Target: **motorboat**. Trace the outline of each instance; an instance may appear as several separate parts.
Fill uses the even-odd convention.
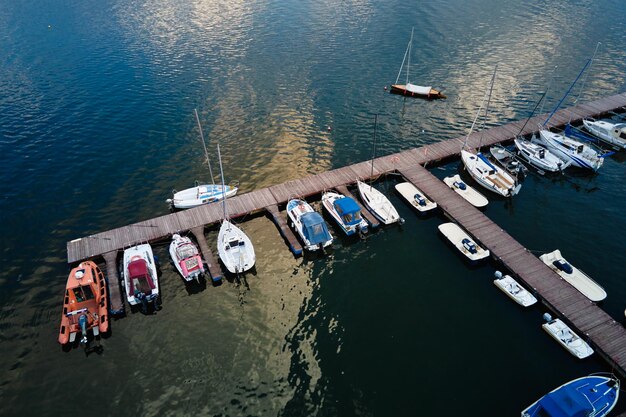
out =
[[[491,155],[512,177],[516,178],[523,179],[527,173],[527,168],[520,162],[515,154],[501,145],[495,145],[488,148]]]
[[[445,177],[443,180],[446,185],[447,185],[458,194],[475,207],[480,208],[485,207],[488,203],[488,199],[479,192],[472,187],[463,182],[458,174],[451,177]]]
[[[524,307],[530,306],[536,303],[537,301],[536,297],[529,292],[524,288],[514,279],[508,275],[503,275],[500,271],[496,271],[495,275],[496,279],[493,281],[496,286],[510,298],[518,304]]]
[[[607,296],[606,291],[591,278],[582,271],[568,263],[561,254],[560,249],[555,251],[541,255],[540,259],[560,276],[580,292],[592,301],[597,302],[604,300]]]
[[[88,333],[90,329],[94,337],[102,333],[106,333],[109,329],[107,287],[103,273],[93,261],[84,261],[70,271],[66,285],[58,342],[63,345],[75,342],[77,335],[81,335],[80,344],[86,346],[88,341]]]
[[[243,231],[227,219],[223,219],[218,234],[218,254],[223,263],[228,271],[235,274],[244,272],[249,270],[255,265],[256,259],[254,248],[250,239]]]
[[[361,198],[366,207],[374,214],[374,216],[384,224],[388,225],[397,222],[403,223],[396,209],[385,195],[371,185],[357,180],[357,187]]]
[[[237,194],[238,189],[236,186],[216,184],[198,184],[193,187],[180,191],[174,191],[171,199],[165,200],[177,209],[185,209],[195,207],[206,204],[217,202],[225,198],[229,198]]]
[[[571,166],[597,171],[602,166],[604,159],[598,152],[588,145],[566,136],[543,129],[539,131],[539,136],[533,136],[531,141],[547,148],[552,153],[562,160],[570,162]]]
[[[438,228],[441,233],[466,257],[471,261],[477,261],[486,258],[490,255],[490,252],[479,245],[462,229],[457,224],[449,222],[439,225]]]
[[[123,281],[128,303],[132,306],[140,305],[145,313],[150,302],[156,309],[158,306],[159,288],[158,277],[158,273],[152,249],[150,245],[146,243],[137,245],[124,250],[123,261]]]
[[[332,244],[333,239],[322,216],[317,212],[303,199],[290,199],[287,204],[286,210],[292,226],[305,244],[305,249],[312,251],[324,248]]]
[[[626,123],[613,123],[609,121],[603,120],[583,119],[583,125],[586,130],[601,140],[611,145],[622,149],[626,149]]]
[[[368,230],[368,224],[361,214],[361,209],[354,199],[335,192],[325,192],[322,196],[322,205],[344,232],[348,236],[358,233],[366,233]]]
[[[421,213],[424,213],[434,209],[437,207],[437,203],[432,201],[421,191],[411,183],[405,182],[395,185],[396,191],[412,206]]]
[[[205,272],[205,268],[197,247],[193,241],[188,237],[175,233],[172,236],[172,240],[169,247],[169,252],[174,265],[185,281],[189,282],[194,280],[199,281],[199,279]]]
[[[546,313],[544,316],[546,323],[542,324],[542,328],[563,347],[574,356],[580,359],[588,357],[594,353],[593,349],[573,331],[559,318],[552,319],[550,315]]]
[[[518,155],[532,166],[545,172],[559,172],[563,170],[571,164],[571,160],[564,161],[542,146],[520,138],[514,139],[514,143],[518,151]]]
[[[521,184],[507,172],[503,169],[492,163],[488,159],[485,155],[480,152],[475,153],[465,150],[461,150],[461,158],[465,167],[468,172],[476,182],[484,188],[505,197],[510,197],[516,195],[521,188]]]
[[[568,416],[575,417],[605,417],[614,407],[618,400],[620,388],[620,381],[614,375],[599,373],[575,379],[564,384],[545,395],[521,412],[521,417],[564,417]]]

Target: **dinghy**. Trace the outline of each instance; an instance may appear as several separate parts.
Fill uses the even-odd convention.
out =
[[[541,255],[540,259],[548,266],[580,292],[592,301],[597,302],[604,300],[607,296],[605,290],[592,279],[582,271],[573,266],[566,261],[557,248],[555,251]]]
[[[324,248],[332,244],[333,239],[322,216],[318,213],[303,199],[291,199],[287,204],[286,210],[292,226],[305,244],[305,249],[312,251]]]
[[[84,261],[70,271],[66,285],[58,342],[62,345],[75,342],[77,334],[81,335],[80,341],[81,345],[86,346],[88,342],[88,333],[90,329],[94,337],[107,332],[109,327],[108,310],[107,287],[103,273],[93,261]]]
[[[373,187],[360,181],[357,181],[357,187],[361,198],[366,207],[383,223],[387,225],[401,221],[401,219],[396,209],[385,195]]]
[[[366,233],[368,230],[368,223],[362,218],[360,208],[356,202],[352,198],[333,192],[325,192],[322,196],[322,205],[344,232],[348,236],[361,232]]]
[[[406,50],[398,76],[396,80],[395,84],[391,85],[390,93],[413,97],[429,99],[443,99],[447,98],[444,94],[437,90],[436,90],[429,86],[421,86],[413,84],[409,82],[409,74],[411,54],[414,28],[412,28],[411,37]],[[405,84],[399,84],[399,79],[403,69],[405,61],[407,61],[406,76],[406,80]]]
[[[588,357],[594,353],[593,349],[575,333],[560,319],[552,319],[548,313],[544,314],[544,318],[547,322],[542,325],[543,329],[563,347],[574,356],[580,359]]]
[[[563,416],[582,417],[606,417],[617,403],[620,389],[620,380],[611,374],[592,374],[568,382],[548,393],[521,412],[521,417],[559,417]]]
[[[438,228],[443,235],[466,257],[471,261],[477,261],[488,257],[490,253],[489,251],[476,244],[468,234],[455,223],[445,223],[438,226]]]
[[[614,123],[604,120],[598,121],[588,118],[583,120],[583,125],[586,130],[601,140],[611,145],[622,149],[626,149],[626,123]]]
[[[508,275],[503,275],[500,271],[496,271],[495,274],[496,279],[493,281],[496,286],[510,298],[518,304],[524,307],[527,307],[536,303],[537,299],[514,279]]]
[[[411,205],[421,213],[427,212],[436,208],[437,204],[426,197],[426,195],[412,184],[408,182],[404,182],[396,185],[395,188],[400,195],[406,199]]]
[[[532,166],[539,170],[547,172],[559,172],[563,170],[571,164],[571,160],[566,162],[562,160],[545,148],[539,145],[523,139],[517,138],[514,141],[515,145],[519,152],[518,155],[525,160]]]
[[[186,282],[197,280],[205,273],[204,264],[196,246],[188,237],[177,234],[173,234],[169,249],[170,256],[176,268]]]
[[[462,181],[459,175],[457,174],[451,177],[447,177],[443,179],[444,183],[447,185],[458,194],[475,207],[480,208],[485,207],[488,203],[488,199],[479,192]]]
[[[144,312],[146,312],[148,304],[152,303],[155,308],[158,307],[159,287],[157,269],[152,249],[148,243],[135,246],[124,250],[123,261],[123,275],[124,287],[127,297],[128,303],[132,306],[141,305]]]
[[[492,156],[500,165],[503,168],[514,178],[524,178],[527,173],[527,168],[520,162],[515,154],[502,146],[494,145],[489,148],[489,151]]]

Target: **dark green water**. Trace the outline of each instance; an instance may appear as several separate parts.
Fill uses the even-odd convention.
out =
[[[582,362],[572,358],[540,329],[542,307],[521,310],[491,284],[496,264],[469,268],[436,233],[442,217],[419,218],[393,193],[394,177],[378,182],[408,222],[372,234],[365,242],[339,238],[327,258],[293,258],[270,219],[257,217],[241,222],[256,246],[257,274],[247,276],[249,288],[228,282],[190,295],[168,261],[165,243],[154,247],[164,264],[161,282],[163,309],[155,315],[132,314],[113,323],[101,355],[62,351],[56,342],[63,291],[67,275],[65,244],[69,240],[167,213],[165,201],[172,188],[182,189],[207,176],[193,113],[197,107],[212,150],[220,140],[227,178],[241,181],[241,193],[370,158],[374,115],[379,113],[380,155],[466,134],[497,63],[498,73],[488,125],[524,118],[558,64],[558,78],[550,91],[546,111],[554,105],[599,43],[603,42],[579,97],[582,102],[625,91],[626,6],[620,1],[452,1],[408,3],[399,1],[300,2],[286,1],[27,1],[3,3],[0,11],[0,229],[2,270],[0,274],[0,415],[133,415],[512,416],[549,390],[575,377],[609,368],[596,356]],[[566,257],[597,280],[609,294],[602,307],[621,323],[626,302],[624,230],[625,156],[620,154],[610,157],[596,176],[573,172],[555,179],[530,176],[514,201],[492,199],[486,213],[526,247],[539,252],[560,248]],[[405,100],[385,93],[383,87],[395,81],[412,26],[416,26],[413,53],[414,82],[442,88],[449,100],[432,102]],[[439,178],[458,170],[456,162],[431,169]],[[626,410],[622,400],[613,414]],[[212,245],[217,232],[207,232]]]

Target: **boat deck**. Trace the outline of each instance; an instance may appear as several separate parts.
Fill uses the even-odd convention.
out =
[[[493,257],[511,271],[513,276],[526,284],[555,313],[591,344],[602,357],[623,376],[626,376],[626,330],[601,309],[577,291],[486,216],[467,202],[424,168],[426,164],[458,156],[465,137],[460,137],[381,157],[375,159],[373,177],[392,172],[399,172],[440,206],[445,213],[458,223],[490,251]],[[73,240],[67,243],[68,264],[98,257],[106,257],[109,282],[118,280],[114,262],[118,252],[133,244],[168,239],[173,233],[203,228],[222,219],[222,206],[217,204],[202,206],[166,215]],[[355,183],[357,179],[368,180],[371,174],[371,163],[367,161],[290,181],[230,198],[227,208],[229,217],[234,218],[263,211],[276,216],[277,207],[286,203],[289,198],[296,196],[303,198],[334,188],[339,189]],[[596,117],[626,106],[626,92],[555,112],[551,120],[551,127],[563,126],[570,121],[574,123],[585,117]],[[481,143],[485,147],[512,140],[525,122],[518,121],[471,134],[468,140],[468,147],[475,148]],[[524,135],[534,133],[538,124],[544,121],[547,115],[539,115],[531,119],[520,134]],[[208,248],[203,233],[195,233],[206,259]],[[110,289],[112,307],[123,303],[122,298],[114,302],[115,293]],[[211,273],[220,274],[219,265],[213,259],[214,269]],[[285,236],[290,245],[298,241]],[[282,231],[289,229],[277,222]]]

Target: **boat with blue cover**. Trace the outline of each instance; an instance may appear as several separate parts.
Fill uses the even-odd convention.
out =
[[[322,205],[328,212],[342,229],[348,236],[361,232],[366,233],[368,230],[368,224],[363,218],[361,214],[361,209],[354,199],[335,192],[325,192],[322,196]]]
[[[290,199],[287,205],[287,212],[288,216],[291,221],[291,225],[297,232],[302,240],[305,244],[305,249],[312,251],[324,248],[332,244],[333,239],[322,216],[318,213],[303,199]]]
[[[576,379],[566,383],[547,394],[521,412],[521,417],[604,417],[613,409],[618,400],[619,395],[620,381],[614,375],[598,373]]]

